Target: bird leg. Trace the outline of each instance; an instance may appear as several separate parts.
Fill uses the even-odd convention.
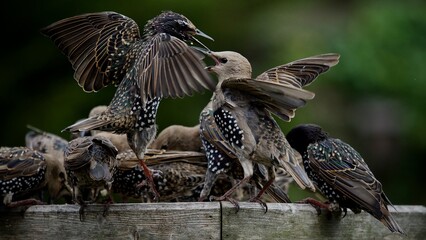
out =
[[[323,202],[320,201],[309,197],[297,202],[298,203],[304,203],[309,204],[314,207],[317,211],[318,215],[322,214],[321,213],[321,209],[325,209],[328,213],[341,213],[341,209],[339,205],[340,204],[335,203]],[[345,209],[345,215],[343,216],[346,216],[346,211]]]
[[[265,209],[265,213],[267,212],[268,208],[266,204],[262,199],[261,201],[261,197],[268,188],[270,187],[274,180],[274,178],[271,178],[263,187],[256,196],[253,197],[248,201],[253,202],[257,202]]]
[[[226,200],[232,203],[236,208],[236,212],[238,212],[240,208],[238,203],[235,199],[231,198],[231,195],[244,183],[249,182],[247,181],[251,178],[250,177],[246,177],[236,184],[231,188],[224,194],[220,197],[211,196],[210,199],[211,200],[221,201]]]
[[[112,198],[111,194],[108,194],[108,198],[106,199],[104,203],[104,208],[103,215],[105,218],[108,214],[109,209],[110,205],[114,203],[113,199]]]
[[[151,171],[147,166],[143,159],[138,161],[140,162],[140,164],[143,169],[144,173],[148,180],[148,183],[151,189],[154,194],[154,200],[157,201],[159,200],[160,195],[156,189],[156,188],[153,177]],[[139,188],[145,185],[145,184],[143,181],[142,183],[137,185],[136,187]]]
[[[29,198],[31,199],[27,199],[18,201],[11,202],[6,205],[6,206],[10,208],[14,208],[22,206],[42,205],[46,204],[45,203],[39,200],[33,198]]]

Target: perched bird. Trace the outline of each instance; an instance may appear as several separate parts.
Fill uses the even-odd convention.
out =
[[[147,22],[144,27],[142,37],[135,21],[121,14],[113,12],[103,12],[84,14],[64,19],[54,23],[42,29],[42,33],[51,38],[56,45],[68,58],[75,70],[74,78],[85,91],[96,91],[110,84],[118,85],[117,90],[107,109],[98,115],[76,123],[64,129],[73,132],[81,131],[98,130],[108,131],[120,134],[126,134],[130,146],[140,160],[142,166],[156,195],[152,177],[148,169],[142,160],[146,149],[155,137],[156,133],[156,114],[161,99],[167,97],[181,97],[208,89],[213,90],[215,85],[206,70],[198,52],[186,44],[195,42],[201,43],[193,36],[197,35],[212,39],[196,28],[192,22],[183,15],[169,11],[165,11]]]
[[[204,176],[207,165],[204,153],[185,151],[166,151],[162,150],[148,149],[145,155],[146,164],[152,169],[154,181],[160,194],[159,201],[163,202],[178,201],[189,201],[187,199],[196,199],[196,197],[192,197],[194,189],[203,184],[204,180]],[[112,185],[113,192],[120,194],[125,198],[132,198],[139,199],[143,202],[151,202],[152,196],[146,187],[136,187],[141,183],[147,180],[141,168],[135,155],[131,150],[117,155],[119,162],[117,169],[114,175],[114,181]]]
[[[40,200],[33,198],[28,198],[46,187],[50,196],[53,200],[61,197],[64,192],[70,192],[71,190],[66,182],[66,174],[63,163],[51,155],[47,154],[43,154],[38,151],[25,147],[0,147],[0,193],[3,198],[3,203],[9,207],[14,207],[38,204],[43,204]],[[18,201],[12,201],[16,199],[23,199]]]
[[[295,127],[287,133],[287,138],[291,146],[303,155],[303,165],[308,175],[315,185],[318,190],[332,203],[336,204],[346,212],[348,207],[355,213],[359,213],[363,210],[369,213],[388,227],[391,232],[405,233],[393,218],[387,208],[391,203],[383,191],[381,183],[376,179],[364,160],[359,153],[348,144],[338,139],[330,137],[321,127],[313,124],[304,124]]]
[[[243,169],[234,151],[223,134],[221,132],[215,122],[214,118],[209,112],[211,108],[211,101],[202,112],[200,116],[200,136],[208,162],[205,178],[205,182],[201,191],[199,201],[202,201],[208,197],[212,198],[216,198],[215,195],[211,195],[211,190],[220,176],[227,175],[236,180],[241,180],[245,177]],[[254,163],[254,167],[253,176],[250,180],[252,187],[256,187],[259,189],[263,189],[268,183],[267,169],[262,164]],[[237,199],[243,199],[247,193],[254,190],[247,186],[246,185],[243,189],[239,188],[239,184],[234,184],[234,186],[222,195],[222,197],[217,199],[226,199],[230,201],[236,206],[238,211],[239,206],[236,200],[231,196],[232,194],[237,195]],[[269,196],[277,202],[286,203],[291,202],[287,195],[287,189],[271,183],[269,188],[265,188],[265,189]],[[249,200],[260,202],[267,211],[267,208],[263,201],[260,201],[260,195]],[[237,190],[241,190],[237,194],[233,193]],[[285,171],[281,173],[284,178],[288,178],[283,176]]]
[[[191,151],[202,152],[202,146],[201,141],[199,137],[199,125],[194,126],[190,127],[179,125],[171,125],[159,133],[157,137],[150,146],[150,148],[155,149],[173,150],[184,151]]]
[[[58,162],[61,167],[63,172],[65,172],[64,165],[64,154],[66,149],[68,145],[68,141],[57,135],[43,131],[32,126],[28,126],[29,129],[31,129],[25,136],[26,147],[27,147],[33,150],[36,150],[41,153],[47,158],[53,158]],[[66,187],[60,195],[65,198],[69,199],[69,202],[72,195],[72,190],[67,181],[65,181]]]
[[[26,134],[25,138],[26,146],[31,149],[36,150],[44,154],[49,154],[51,155],[63,163],[64,163],[64,153],[68,145],[68,141],[57,135],[43,131],[34,127],[28,126],[29,129],[32,129]]]
[[[101,191],[105,189],[109,194],[113,180],[113,173],[119,162],[116,160],[117,150],[113,144],[106,138],[98,136],[92,137],[81,137],[70,141],[65,153],[65,167],[68,177],[68,179],[73,188],[73,200],[81,206],[80,211],[80,217],[84,217],[84,208],[86,204],[96,201]],[[89,196],[83,196],[87,193]]]
[[[224,52],[208,52],[207,54],[215,61],[216,65],[206,68],[217,75],[219,81],[211,101],[201,113],[201,137],[211,166],[206,174],[206,180],[210,171],[215,172],[219,171],[229,163],[223,162],[224,153],[228,156],[234,155],[243,168],[244,178],[240,183],[244,183],[250,180],[254,172],[254,163],[265,165],[267,169],[268,182],[264,185],[255,199],[259,199],[262,194],[273,182],[275,178],[275,168],[282,168],[293,177],[295,181],[302,189],[308,188],[315,192],[314,186],[297,160],[293,151],[271,113],[275,114],[282,119],[288,121],[294,117],[296,109],[305,105],[306,101],[313,98],[314,94],[302,88],[316,79],[319,75],[338,63],[339,54],[327,54],[315,56],[299,60],[270,69],[253,79],[251,66],[247,59],[238,53],[228,51]],[[208,118],[210,122],[203,122]]]

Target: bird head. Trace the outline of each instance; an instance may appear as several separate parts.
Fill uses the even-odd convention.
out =
[[[301,154],[302,154],[306,151],[309,144],[321,141],[328,138],[328,134],[325,132],[323,130],[320,126],[313,124],[302,124],[297,126],[292,129],[286,134],[286,138],[291,146]]]
[[[250,62],[246,58],[240,54],[236,52],[228,51],[218,52],[214,52],[210,51],[210,52],[205,53],[215,61],[215,66],[210,66],[206,68],[209,72],[214,72],[218,77],[219,81],[223,81],[223,80],[232,78],[237,79],[244,79],[251,78],[252,70]]]
[[[204,37],[213,41],[211,37],[201,31],[201,30],[197,29],[193,23],[183,15],[173,12],[169,11],[165,11],[147,23],[148,26],[151,26],[155,32],[160,33],[166,33],[185,41],[195,41],[199,43],[204,46],[204,45],[199,42],[194,36],[198,35]]]

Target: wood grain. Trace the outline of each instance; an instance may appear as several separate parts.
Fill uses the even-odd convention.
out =
[[[10,210],[0,209],[0,239],[57,239],[61,240],[70,239],[426,239],[426,206],[397,206],[391,211],[395,218],[408,235],[404,237],[390,232],[383,224],[366,213],[354,214],[349,211],[346,217],[336,216],[327,217],[325,213],[318,216],[316,210],[309,205],[303,204],[288,204],[268,203],[268,212],[264,213],[263,208],[257,203],[240,202],[240,211],[236,213],[234,205],[228,202],[213,202],[199,203],[147,203],[115,204],[111,205],[107,217],[103,216],[103,205],[96,204],[87,206],[85,221],[81,222],[79,218],[79,205],[48,205],[32,206],[22,213],[18,209]]]

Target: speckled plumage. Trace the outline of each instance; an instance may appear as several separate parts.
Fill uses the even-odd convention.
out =
[[[0,193],[3,198],[3,203],[8,206],[20,206],[17,202],[12,202],[16,197],[28,200],[26,196],[30,196],[46,187],[48,188],[50,197],[54,199],[58,198],[66,187],[66,179],[63,164],[55,158],[50,155],[44,155],[40,152],[26,147],[0,147]],[[34,200],[29,204],[40,203],[38,200]]]
[[[303,157],[303,164],[307,173],[318,189],[331,203],[335,203],[346,212],[347,207],[355,213],[360,213],[363,209],[379,220],[393,232],[404,233],[388,211],[388,207],[391,203],[383,191],[381,183],[376,179],[366,163],[359,153],[348,144],[338,139],[332,138],[318,126],[313,124],[305,124],[294,127],[287,135],[287,138],[292,147],[299,151]]]
[[[116,159],[117,150],[113,144],[108,139],[97,136],[92,137],[85,137],[77,138],[69,142],[69,144],[65,152],[65,168],[67,172],[68,179],[74,190],[73,195],[73,200],[83,206],[85,201],[91,202],[95,201],[99,194],[100,190],[106,189],[108,191],[110,190],[113,179],[113,174],[118,163]],[[87,191],[93,192],[88,199],[84,199],[81,193]]]
[[[194,34],[210,38],[199,30],[184,16],[167,10],[149,21],[144,27],[141,37],[138,25],[131,19],[123,15],[113,12],[104,12],[84,14],[61,20],[42,29],[42,33],[51,38],[58,47],[68,58],[75,70],[74,78],[85,91],[96,91],[110,84],[118,85],[117,91],[107,109],[98,115],[79,122],[66,128],[72,132],[79,131],[100,130],[126,134],[130,146],[139,159],[143,159],[144,153],[146,149],[156,136],[156,130],[155,119],[160,100],[165,97],[181,97],[208,89],[214,89],[214,82],[204,69],[204,65],[198,53],[185,43],[197,41]],[[152,186],[152,178],[145,164],[141,162],[145,172],[148,175]]]
[[[236,180],[240,180],[244,179],[244,173],[243,169],[230,145],[227,141],[226,135],[222,133],[216,123],[216,120],[210,112],[212,111],[210,102],[205,108],[200,115],[200,136],[205,152],[208,163],[205,179],[205,183],[200,193],[200,201],[206,199],[212,194],[211,190],[216,184],[216,182],[220,176],[228,176]],[[268,179],[263,165],[256,163],[255,164],[253,175],[250,183],[261,190],[267,183]],[[280,187],[272,183],[271,187],[266,189],[266,192],[277,202],[291,202],[286,193],[287,189],[286,186]],[[238,196],[236,200],[240,200],[247,197],[250,191],[250,187],[246,185],[245,189],[234,195]],[[233,136],[238,135],[238,132],[225,131],[225,133]],[[232,124],[236,124],[233,118],[228,118]],[[231,198],[232,190],[228,193],[229,195],[228,199]],[[282,179],[286,177],[281,174]],[[232,137],[231,137],[231,139],[237,139]]]
[[[174,201],[185,201],[185,199],[191,199],[194,190],[204,182],[204,175],[206,167],[206,163],[204,154],[198,152],[184,151],[168,151],[148,149],[145,158],[147,165],[153,170],[153,178],[160,195],[159,201],[165,202]],[[140,167],[134,152],[128,152],[120,153],[117,157],[120,163],[114,176],[113,191],[120,194],[124,197],[129,197],[139,199],[143,202],[148,202],[152,201],[153,197],[149,190],[146,186],[138,187],[136,186],[147,180],[142,169]]]
[[[206,148],[219,150],[229,156],[233,154],[233,158],[237,158],[244,171],[244,178],[241,182],[248,182],[253,175],[255,164],[263,164],[267,169],[268,181],[260,191],[259,196],[273,183],[275,176],[275,168],[282,168],[293,177],[296,183],[302,188],[314,189],[313,185],[297,160],[293,150],[288,143],[283,133],[271,114],[272,113],[287,121],[294,117],[296,109],[305,105],[306,101],[313,98],[314,94],[302,88],[316,79],[320,74],[325,72],[338,62],[339,54],[326,54],[299,60],[267,70],[253,80],[251,76],[251,66],[247,59],[235,52],[209,52],[208,55],[215,61],[216,65],[208,67],[208,70],[217,74],[219,82],[214,93],[211,101],[201,114],[201,121],[209,120],[214,124],[204,124],[200,122],[203,136],[203,126],[210,126],[206,136],[203,142]]]

